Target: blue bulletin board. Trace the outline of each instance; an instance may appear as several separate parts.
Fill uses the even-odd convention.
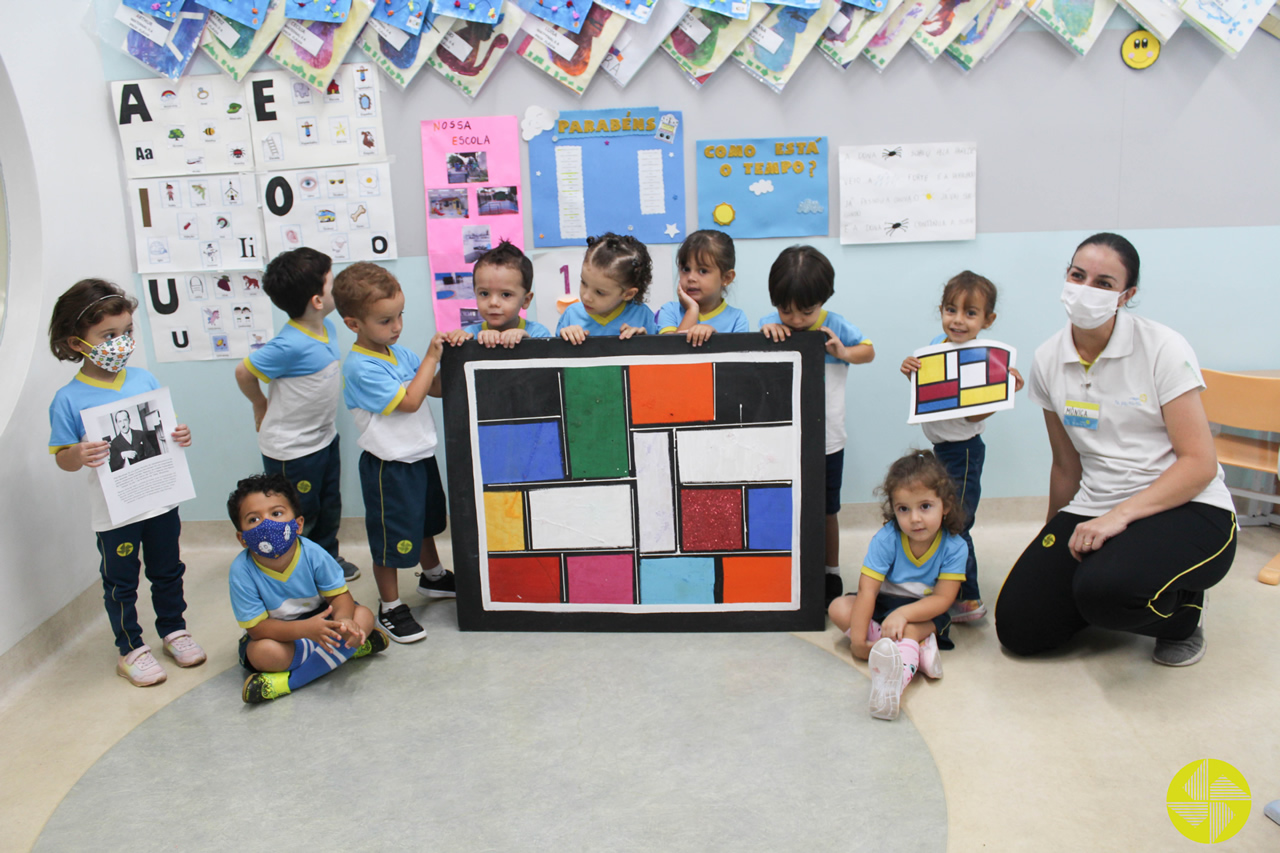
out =
[[[826,137],[790,137],[782,138],[700,140],[695,145],[698,195],[698,228],[722,230],[735,239],[752,238],[826,236],[829,230],[827,165],[829,146]]]
[[[585,246],[586,237],[611,231],[649,243],[682,243],[686,232],[684,209],[683,128],[681,112],[649,108],[560,112],[553,127],[528,140],[535,247]]]

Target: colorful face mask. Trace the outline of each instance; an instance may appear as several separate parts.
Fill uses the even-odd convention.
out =
[[[137,344],[131,335],[125,334],[95,346],[90,345],[87,341],[80,339],[83,344],[90,347],[90,351],[84,354],[86,358],[98,367],[110,373],[116,373],[123,369]]]
[[[297,519],[283,522],[272,519],[264,519],[255,527],[240,534],[246,546],[253,554],[272,559],[284,556],[294,544],[300,531]]]

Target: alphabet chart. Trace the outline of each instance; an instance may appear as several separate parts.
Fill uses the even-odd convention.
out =
[[[262,226],[253,202],[254,178],[251,173],[224,174],[130,180],[128,193],[134,225],[136,259],[139,273],[195,270],[260,269],[264,267]]]
[[[254,146],[259,167],[271,169],[296,169],[346,163],[385,161],[386,157],[380,103],[379,75],[373,62],[359,62],[341,67],[322,94],[286,72],[266,72],[251,74],[246,78],[246,95],[249,104]]]
[[[241,359],[267,343],[274,335],[271,304],[261,288],[262,272],[255,270],[154,274],[142,276],[141,294],[150,322],[152,342],[157,359],[163,362],[206,360],[222,358]]]
[[[243,87],[220,74],[171,80],[155,78],[111,83],[112,100],[121,141],[126,174],[131,178],[233,171],[252,168],[253,161],[248,113]]]
[[[328,255],[336,262],[389,260],[397,257],[390,183],[389,166],[385,163],[346,165],[268,173],[262,177],[262,211],[265,222],[267,248],[271,256],[306,245]]]

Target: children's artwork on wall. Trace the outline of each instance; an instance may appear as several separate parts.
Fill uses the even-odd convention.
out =
[[[434,283],[432,297],[437,331],[446,332],[479,321],[471,279],[473,265],[480,256],[504,239],[524,250],[524,220],[518,123],[515,116],[471,116],[457,119],[434,119],[420,122],[424,188],[426,199],[428,257]]]
[[[648,22],[657,7],[658,0],[595,0],[601,4],[629,19],[640,24],[644,24]],[[668,5],[675,6],[684,4],[668,0]]]
[[[885,0],[882,11],[872,12],[856,4],[845,2],[833,16],[819,42],[818,47],[829,61],[844,71],[858,57],[883,24],[902,4],[904,0]]]
[[[1120,0],[1120,5],[1147,30],[1156,35],[1163,46],[1177,33],[1185,17],[1174,0]]]
[[[700,8],[689,9],[661,44],[664,51],[673,58],[694,84],[699,87],[705,83],[733,53],[735,49],[755,26],[769,14],[769,5],[762,3],[751,3],[744,18]]]
[[[454,19],[435,16],[425,24],[420,34],[412,35],[402,30],[384,25],[379,25],[372,18],[361,35],[360,46],[370,61],[374,62],[399,89],[405,89],[427,63],[429,57],[446,34]]]
[[[419,35],[425,26],[429,26],[433,17],[430,6],[430,0],[382,0],[384,2],[376,3],[370,21],[390,26],[412,35]]]
[[[933,62],[974,20],[984,4],[984,0],[942,0],[932,14],[928,16],[911,37],[913,45],[922,52],[928,61]],[[1157,3],[1164,0],[1152,0]]]
[[[882,71],[897,55],[937,7],[939,0],[907,0],[890,16],[864,49],[863,54],[877,69]]]
[[[1273,4],[1270,0],[1179,0],[1179,7],[1186,19],[1213,43],[1229,55],[1234,55],[1240,51],[1267,15]]]
[[[349,50],[358,38],[371,12],[372,3],[367,0],[355,0],[341,23],[292,20],[286,22],[268,53],[269,57],[318,92],[325,93]]]
[[[142,273],[192,270],[261,269],[264,265],[262,224],[254,205],[254,175],[246,172],[195,176],[137,179],[128,181],[128,202],[133,216],[137,270]]]
[[[751,14],[750,4],[749,0],[681,0],[686,6],[698,9],[702,9],[716,14],[741,20],[746,20]]]
[[[386,161],[379,75],[371,62],[362,61],[342,66],[321,94],[287,73],[279,71],[259,72],[248,75],[246,88],[254,146],[259,169],[295,169],[347,163]]]
[[[265,3],[260,0],[209,0],[207,6],[220,20],[237,23],[255,31],[264,25],[273,8],[280,8],[283,12],[283,4],[270,0]]]
[[[625,87],[648,60],[686,12],[686,7],[677,0],[669,0],[658,7],[646,25],[632,20],[625,24],[601,64],[601,70],[618,86]]]
[[[780,93],[822,35],[839,6],[837,0],[824,0],[819,7],[803,8],[787,5],[777,6],[756,26],[731,54],[752,76],[764,83],[776,92]]]
[[[829,143],[825,137],[793,137],[783,138],[697,140],[698,229],[720,229],[735,239],[773,237],[825,236],[829,231],[828,166]]]
[[[305,246],[327,253],[335,262],[362,261],[380,262],[397,258],[397,249],[389,165],[382,163],[343,165],[267,173],[260,176],[261,199],[267,246],[270,256]]]
[[[294,20],[307,21],[316,21],[328,23],[340,23],[347,20],[353,8],[353,0],[290,0],[287,4],[287,17]]]
[[[467,630],[814,630],[822,625],[822,495],[823,459],[822,347],[819,335],[798,335],[779,345],[755,335],[715,336],[695,352],[675,337],[646,336],[628,341],[591,338],[578,349],[558,340],[527,341],[511,351],[470,344],[447,350],[442,367],[449,475],[459,628]]]
[[[129,29],[121,46],[122,50],[143,65],[156,73],[176,81],[185,71],[198,46],[209,12],[192,0],[173,0],[164,7],[164,17],[157,17],[122,4],[118,8],[115,18]]]
[[[588,86],[626,21],[623,17],[600,5],[593,5],[587,15],[579,33],[568,32],[548,22],[526,17],[523,30],[518,41],[517,54],[580,96]]]
[[[1097,39],[1117,6],[1116,0],[1032,0],[1028,7],[1033,18],[1052,32],[1067,46],[1082,56],[1086,55]]]
[[[201,49],[227,74],[234,80],[239,81],[249,74],[254,64],[274,42],[285,22],[284,7],[286,0],[272,0],[261,24],[256,27],[212,13],[201,40]],[[248,0],[256,8],[262,9],[261,0]]]
[[[492,74],[515,36],[525,17],[524,11],[509,3],[493,23],[476,22],[458,17],[443,19],[451,22],[451,27],[428,58],[428,64],[438,72],[469,100],[473,100]]]
[[[544,0],[510,0],[526,12],[526,17],[522,27],[529,33],[535,32],[539,21],[547,22],[565,32],[576,33],[581,31],[587,20],[590,11],[595,5],[592,0],[553,0],[549,3]]]
[[[1026,7],[1017,0],[989,0],[971,25],[953,41],[946,51],[946,55],[966,71],[971,70],[979,61],[988,59],[1010,34],[1017,29],[1017,24]]]
[[[976,236],[976,144],[969,142],[840,146],[841,244],[850,244],[967,240]]]
[[[157,360],[164,362],[202,361],[226,358],[240,360],[274,336],[271,304],[261,287],[262,272],[258,270],[197,271],[141,275],[140,296],[149,322],[151,339]]]
[[[172,81],[154,78],[111,82],[111,92],[127,177],[131,178],[221,172],[252,169],[254,164],[247,105],[244,89],[221,75],[205,75]]]
[[[634,237],[644,243],[681,243],[685,235],[685,202],[681,200],[684,182],[682,114],[646,107],[629,109],[561,112],[551,130],[540,132],[529,140],[530,183],[533,196],[534,246],[541,247],[572,245],[585,246],[586,237],[610,231]]]
[[[911,354],[921,362],[921,368],[912,375],[908,423],[913,424],[975,416],[1013,408],[1015,381],[1012,369],[1016,367],[1016,349],[997,341],[980,339],[958,345],[946,343],[919,348]]]
[[[447,16],[459,20],[497,25],[504,13],[508,13],[518,6],[513,3],[507,3],[505,10],[503,0],[432,0],[432,14]],[[525,13],[521,10],[522,18]]]

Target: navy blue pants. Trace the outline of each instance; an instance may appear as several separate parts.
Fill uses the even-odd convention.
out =
[[[340,488],[340,459],[339,436],[335,437],[328,446],[305,456],[285,461],[276,460],[263,456],[264,473],[278,473],[286,477],[297,490],[304,523],[302,535],[319,545],[332,556],[338,557],[338,533],[342,512]]]
[[[167,513],[96,534],[98,548],[101,558],[100,571],[103,581],[104,603],[120,654],[125,655],[144,644],[137,618],[136,605],[141,568],[145,565],[145,575],[151,586],[151,598],[156,617],[155,628],[160,638],[187,627],[183,616],[186,606],[183,594],[184,565],[180,558],[179,545],[181,526],[177,507]]]
[[[973,525],[981,493],[981,478],[985,457],[985,444],[979,434],[964,442],[946,442],[934,445],[934,454],[944,466],[956,484],[956,490],[965,513],[965,524],[962,536],[968,547],[965,578],[961,585],[958,601],[981,599],[978,582],[975,551],[970,532]]]

